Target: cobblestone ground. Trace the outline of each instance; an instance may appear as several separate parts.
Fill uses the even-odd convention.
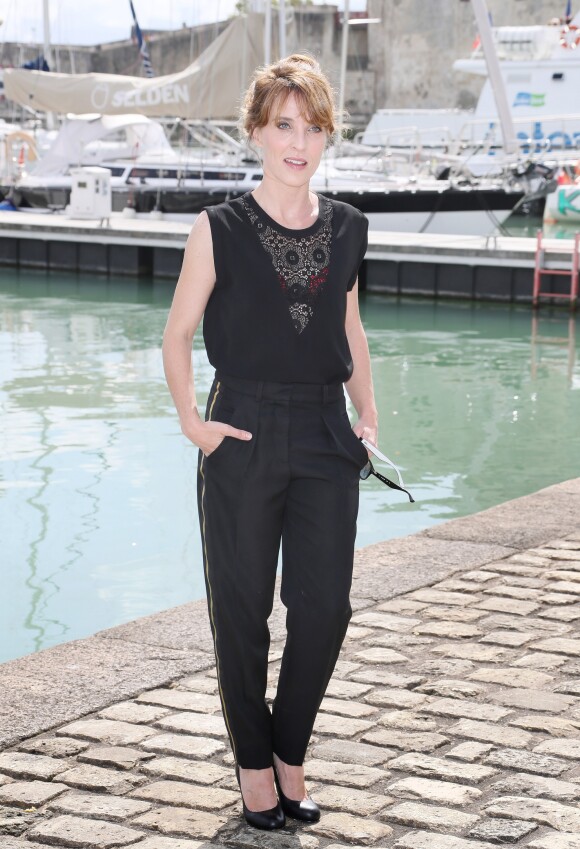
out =
[[[192,849],[206,843],[229,846],[322,849],[350,844],[397,849],[489,849],[500,844],[546,849],[580,849],[580,639],[576,627],[580,617],[580,533],[476,569],[457,572],[452,578],[368,608],[359,598],[341,655],[318,716],[306,762],[307,787],[322,809],[320,823],[306,826],[288,818],[285,830],[261,833],[245,824],[220,705],[215,674],[203,671],[25,741],[0,754],[0,849],[38,849],[45,846],[107,848],[137,845],[138,849]],[[272,644],[268,697],[274,696],[282,645]]]

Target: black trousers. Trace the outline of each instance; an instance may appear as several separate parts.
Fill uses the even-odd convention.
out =
[[[254,435],[249,441],[226,436],[208,457],[199,449],[197,485],[208,606],[216,659],[216,667],[222,710],[234,756],[241,767],[259,769],[273,765],[273,751],[287,764],[302,765],[316,716],[334,668],[353,611],[349,602],[359,500],[359,471],[368,461],[368,453],[350,426],[342,383],[323,384],[285,383],[245,380],[215,372],[204,417],[248,430]],[[270,634],[267,621],[272,611],[280,541],[282,545],[281,599],[286,608],[287,635],[272,712],[265,700]]]

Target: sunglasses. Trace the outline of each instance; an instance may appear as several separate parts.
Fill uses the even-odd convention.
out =
[[[384,454],[378,448],[363,437],[358,437],[365,447],[382,460],[390,465],[396,472],[400,483],[398,484],[388,478],[379,472],[376,471],[370,459],[359,473],[362,480],[368,479],[371,475],[375,476],[390,488],[404,492],[408,497],[410,502],[414,503],[415,501],[410,492],[405,488],[402,476],[398,467]]]

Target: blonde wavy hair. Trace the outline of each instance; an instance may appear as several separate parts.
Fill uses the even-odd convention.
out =
[[[267,125],[274,111],[274,117],[278,117],[288,96],[293,93],[299,102],[303,116],[310,122],[319,126],[327,132],[327,146],[334,141],[339,117],[336,110],[334,90],[316,59],[306,54],[292,54],[276,62],[257,68],[243,99],[238,126],[240,136],[251,147],[254,129]]]

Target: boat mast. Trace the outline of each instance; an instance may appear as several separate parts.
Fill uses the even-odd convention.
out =
[[[51,46],[50,33],[49,4],[49,0],[43,0],[43,53],[45,62],[48,64],[50,70],[53,71],[52,64]],[[54,113],[48,111],[47,116],[47,126],[49,130],[53,130],[55,127],[55,120]]]
[[[504,150],[509,154],[516,153],[518,149],[518,143],[499,62],[495,48],[486,0],[471,0],[480,36],[488,73],[495,101],[502,132]]]
[[[279,59],[286,57],[286,11],[285,0],[279,0],[278,12],[279,16]]]
[[[345,96],[346,73],[348,42],[349,20],[349,0],[344,0],[343,20],[340,69],[339,97],[338,112],[339,119],[338,136],[338,144],[342,144],[342,135],[344,123],[344,116],[343,118]]]

